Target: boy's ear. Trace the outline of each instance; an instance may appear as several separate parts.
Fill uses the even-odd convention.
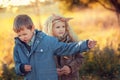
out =
[[[33,25],[32,27],[32,31],[34,31],[35,30],[35,26]]]

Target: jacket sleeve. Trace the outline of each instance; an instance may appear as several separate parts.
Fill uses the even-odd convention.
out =
[[[21,72],[20,67],[22,65],[20,61],[19,55],[18,55],[16,47],[14,49],[14,53],[13,51],[14,55],[13,58],[14,56],[15,67],[15,71],[17,75],[23,75],[25,74]]]
[[[73,42],[69,43],[60,42],[56,39],[51,39],[51,41],[52,41],[50,45],[52,45],[51,48],[52,48],[55,55],[70,55],[79,53],[84,52],[88,50],[89,50],[88,45],[88,40],[81,41],[77,42]]]
[[[67,64],[71,69],[71,73],[73,73],[77,71],[79,71],[80,68],[83,62],[84,57],[79,53],[80,54],[77,54],[75,55],[73,60],[68,64]]]

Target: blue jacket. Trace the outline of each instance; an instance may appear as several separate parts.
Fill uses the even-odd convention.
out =
[[[15,66],[15,70],[18,75],[23,75],[26,77],[23,79],[28,80],[58,80],[58,76],[57,74],[56,67],[54,59],[54,55],[71,55],[76,53],[80,53],[88,50],[89,49],[87,45],[87,40],[73,43],[68,43],[68,44],[61,42],[57,41],[59,40],[53,37],[49,36],[48,36],[42,32],[37,30],[36,29],[37,34],[36,32],[34,44],[31,49],[30,54],[27,49],[21,41],[17,38],[15,38],[14,56]],[[20,65],[23,64],[30,64],[32,67],[32,71],[27,73],[27,74],[22,73],[20,69]]]

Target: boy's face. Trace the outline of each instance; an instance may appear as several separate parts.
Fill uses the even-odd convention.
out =
[[[17,34],[20,40],[26,43],[27,43],[32,39],[34,32],[34,28],[33,26],[31,30],[26,28],[27,27],[23,27],[23,29],[19,32]]]
[[[65,22],[60,22],[62,21],[58,22],[53,25],[52,32],[53,32],[53,36],[58,37],[62,37],[65,33],[66,28],[65,27]]]

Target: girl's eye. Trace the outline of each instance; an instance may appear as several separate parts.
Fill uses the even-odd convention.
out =
[[[65,26],[61,26],[64,28],[65,28]]]
[[[55,27],[58,28],[60,28],[60,26]]]

